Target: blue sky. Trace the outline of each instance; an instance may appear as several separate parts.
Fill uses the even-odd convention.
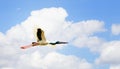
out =
[[[89,37],[92,39],[93,36],[96,36],[105,41],[101,46],[106,49],[102,49],[102,51],[98,52],[90,51],[92,50],[91,46],[89,46],[81,47],[72,45],[72,43],[62,49],[57,50],[57,52],[62,54],[66,56],[72,55],[77,57],[81,59],[85,59],[87,61],[95,67],[95,69],[114,69],[115,65],[108,62],[104,60],[103,61],[103,62],[99,60],[103,60],[101,59],[106,57],[102,56],[103,54],[104,56],[104,50],[108,50],[109,48],[108,46],[112,47],[111,44],[112,42],[117,41],[118,41],[119,44],[120,42],[119,43],[120,38],[120,34],[119,29],[117,35],[113,35],[115,34],[111,32],[111,27],[112,27],[114,23],[116,28],[118,24],[120,28],[120,13],[119,15],[120,9],[119,10],[120,5],[120,1],[118,0],[68,0],[70,1],[64,0],[42,0],[44,1],[38,0],[18,0],[2,0],[4,1],[0,1],[0,9],[1,7],[0,16],[0,32],[5,34],[11,28],[17,25],[18,24],[20,24],[26,20],[30,16],[32,11],[40,10],[44,8],[48,8],[55,7],[57,8],[60,7],[67,11],[68,17],[67,15],[66,21],[70,21],[72,23],[77,23],[83,21],[96,20],[100,22],[101,24],[101,21],[104,22],[104,26],[107,30],[106,32],[94,33],[95,34],[88,36],[90,35],[86,36]],[[98,62],[102,65],[96,65],[95,62],[96,59],[98,59]],[[116,67],[120,68],[120,61],[116,66]],[[116,44],[118,43],[116,42],[115,42]],[[118,57],[120,56],[115,56]],[[28,49],[27,51],[29,51]],[[111,59],[110,61],[112,61]],[[16,58],[17,60],[17,57]]]
[[[31,11],[34,10],[43,9],[41,8],[56,7],[62,7],[66,9],[69,15],[67,18],[68,20],[75,21],[75,22],[78,21],[90,19],[96,19],[101,20],[105,22],[106,22],[107,26],[110,26],[112,22],[113,23],[118,23],[120,22],[119,18],[120,20],[119,11],[120,13],[119,6],[119,0],[114,0],[116,1],[110,0],[74,0],[70,1],[58,0],[43,0],[45,1],[35,0],[34,2],[31,0],[25,0],[27,1],[21,0],[20,1],[14,0],[9,1],[7,0],[3,0],[5,1],[1,1],[0,4],[1,11],[0,16],[1,16],[0,19],[1,19],[0,22],[0,27],[5,26],[1,31],[3,30],[5,31],[9,28],[14,25],[16,25],[16,23],[19,23],[24,20],[29,16]]]

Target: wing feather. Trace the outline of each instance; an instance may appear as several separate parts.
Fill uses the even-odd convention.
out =
[[[38,28],[37,31],[37,41],[46,41],[46,39],[44,35],[44,31],[42,29]]]

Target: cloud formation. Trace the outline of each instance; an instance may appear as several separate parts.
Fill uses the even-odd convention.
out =
[[[96,61],[97,64],[110,64],[110,66],[111,64],[110,69],[119,69],[120,68],[119,63],[120,65],[120,59],[119,61],[120,55],[117,53],[120,52],[120,41],[110,41],[112,42],[104,43],[102,47],[103,47],[100,53],[100,56]]]
[[[113,24],[112,27],[111,31],[112,29],[112,34],[115,35],[120,35],[120,24]]]
[[[37,48],[37,47],[26,50],[20,50],[19,46],[31,43],[32,41],[36,41],[34,34],[35,29],[39,27],[43,29],[45,31],[45,35],[48,40],[49,41],[53,41],[60,40],[69,41],[73,39],[74,37],[73,35],[77,33],[79,32],[77,31],[76,32],[76,33],[72,33],[74,32],[69,30],[77,30],[78,27],[74,27],[78,25],[75,25],[71,22],[67,22],[65,19],[68,15],[66,11],[62,8],[44,8],[44,9],[33,11],[32,11],[30,16],[24,21],[20,23],[15,26],[11,27],[11,29],[9,29],[4,35],[1,31],[0,34],[0,49],[1,53],[0,62],[0,68],[3,69],[40,69],[77,69],[84,69],[82,68],[88,69],[92,69],[92,64],[91,64],[85,59],[81,59],[77,57],[71,55],[71,56],[58,53],[59,52],[55,52],[57,48],[58,50],[59,48],[60,47],[56,47],[55,49],[49,47],[45,47]],[[95,32],[95,30],[89,29],[91,32]],[[90,34],[90,32],[86,30],[86,32],[84,33]],[[85,27],[84,23],[88,24],[85,22],[84,22],[80,25],[84,25]],[[89,20],[88,23],[89,25]],[[80,23],[75,23],[78,24]],[[90,25],[89,27],[91,27]],[[82,33],[82,30],[81,31]]]
[[[42,55],[37,51],[31,54],[25,54],[20,57],[20,62],[19,60],[18,65],[24,64],[22,65],[24,66],[17,66],[21,68],[16,68],[19,69],[25,68],[30,69],[62,69],[60,68],[65,69],[91,69],[92,68],[91,64],[86,61],[87,60],[81,59],[76,58],[78,57],[72,56],[67,56],[54,52],[49,53],[45,56]]]
[[[111,64],[110,69],[116,68],[120,68],[119,67],[120,60],[119,62],[120,55],[119,55],[115,53],[119,52],[119,48],[120,42],[118,41],[114,41],[106,42],[101,38],[94,34],[101,32],[106,32],[106,30],[104,26],[104,22],[103,21],[95,20],[89,20],[76,22],[76,23],[65,20],[68,15],[64,8],[44,8],[44,9],[32,11],[30,16],[24,21],[12,27],[4,34],[1,31],[0,34],[0,59],[0,68],[3,69],[93,69],[93,67],[94,63],[89,63],[86,59],[78,57],[77,57],[74,55],[67,55],[61,54],[55,50],[62,49],[60,46],[55,47],[57,48],[48,47],[50,46],[44,47],[36,47],[25,50],[21,50],[20,47],[22,45],[29,44],[34,41],[36,41],[35,34],[36,28],[41,28],[45,31],[45,35],[48,41],[53,41],[53,42],[58,40],[63,41],[67,41],[73,46],[77,46],[75,47],[80,48],[85,47],[90,49],[90,51],[95,52],[100,55],[96,60],[95,60],[97,64]],[[113,25],[112,28],[112,32],[113,34],[118,35],[119,33],[118,27],[117,25]],[[110,57],[109,59],[106,57]]]

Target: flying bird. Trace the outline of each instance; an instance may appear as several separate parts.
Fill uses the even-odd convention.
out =
[[[67,44],[69,42],[65,42],[57,41],[55,43],[51,43],[47,42],[45,37],[44,32],[41,28],[38,28],[36,34],[37,38],[37,42],[32,42],[32,44],[24,46],[21,46],[21,49],[24,49],[36,46],[43,46],[50,45],[63,44]]]

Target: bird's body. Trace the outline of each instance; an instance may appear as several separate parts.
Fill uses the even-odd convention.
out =
[[[30,47],[39,46],[45,46],[49,44],[51,45],[62,44],[67,44],[69,42],[62,42],[58,41],[54,43],[49,43],[47,42],[45,37],[44,32],[42,29],[38,28],[36,34],[37,38],[37,42],[32,42],[32,44],[31,45],[23,46],[20,48],[25,49]]]

